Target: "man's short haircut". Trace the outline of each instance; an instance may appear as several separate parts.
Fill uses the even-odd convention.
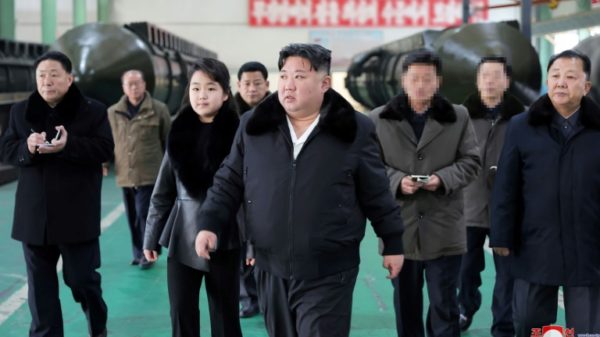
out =
[[[72,72],[72,64],[70,59],[64,53],[57,51],[48,51],[36,59],[34,63],[34,68],[36,71],[40,63],[47,60],[51,60],[59,62],[65,71],[69,74]]]
[[[442,63],[440,59],[435,52],[427,49],[420,49],[413,51],[406,55],[402,64],[402,74],[406,73],[411,65],[417,64],[422,65],[430,65],[435,67],[436,73],[438,76],[442,76]]]
[[[268,72],[266,68],[262,63],[255,61],[251,61],[243,64],[238,71],[237,76],[238,80],[241,80],[243,73],[250,72],[260,72],[265,80],[267,80],[268,76]]]
[[[141,70],[137,69],[130,69],[126,71],[121,75],[121,80],[122,84],[125,76],[130,73],[138,73],[141,77],[142,81],[146,82],[145,81],[144,73]]]
[[[478,73],[481,67],[484,63],[499,63],[503,65],[504,71],[507,76],[510,77],[512,76],[512,68],[505,57],[501,56],[485,56],[484,58],[483,56],[477,66],[476,71]]]
[[[558,54],[553,55],[549,60],[547,68],[547,72],[549,71],[552,65],[557,59],[564,58],[577,58],[581,60],[583,64],[583,70],[586,76],[586,80],[589,80],[591,75],[591,64],[590,60],[588,56],[574,49],[569,49],[571,50],[566,50]]]
[[[286,46],[280,51],[278,65],[280,71],[283,67],[285,61],[288,57],[295,56],[301,57],[306,59],[310,62],[311,68],[318,72],[322,71],[329,75],[330,74],[331,58],[331,51],[318,44],[308,44],[297,43],[293,44],[290,44]]]

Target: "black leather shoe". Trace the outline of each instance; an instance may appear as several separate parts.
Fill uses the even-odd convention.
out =
[[[152,268],[154,264],[154,262],[149,261],[144,258],[142,258],[139,263],[139,266],[141,270],[146,270]]]
[[[139,260],[137,259],[133,259],[130,263],[130,265],[135,266],[139,265]]]
[[[254,305],[251,305],[247,308],[242,308],[239,312],[239,317],[242,318],[248,318],[256,316],[259,312],[259,308],[257,304],[252,304]]]
[[[99,334],[98,334],[92,337],[105,337],[109,336],[107,334],[107,330],[105,329],[104,331]]]
[[[472,317],[467,316],[463,314],[460,314],[459,319],[460,332],[461,331],[465,332],[464,331],[468,330],[468,329],[472,323]]]

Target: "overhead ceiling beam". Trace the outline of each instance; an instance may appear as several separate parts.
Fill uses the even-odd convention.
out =
[[[533,23],[532,26],[532,35],[543,35],[566,31],[593,27],[596,26],[600,26],[600,9],[592,9],[594,10],[580,12],[565,16]]]

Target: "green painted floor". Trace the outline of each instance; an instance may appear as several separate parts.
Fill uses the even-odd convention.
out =
[[[109,308],[108,330],[111,337],[161,337],[170,336],[169,312],[166,285],[166,264],[164,259],[160,260],[154,269],[143,271],[128,265],[130,258],[130,239],[125,217],[122,211],[120,190],[115,186],[114,177],[110,176],[104,182],[102,201],[102,212],[105,225],[109,224],[110,216],[117,214],[116,220],[101,235],[102,266],[100,270],[105,298]],[[396,335],[392,299],[392,286],[385,277],[386,272],[381,266],[381,259],[377,254],[377,241],[370,228],[362,246],[362,261],[355,291],[351,333],[351,337],[390,337]],[[26,301],[18,307],[20,298],[14,299],[26,283],[25,270],[20,244],[10,238],[16,183],[0,186],[0,337],[20,337],[27,336],[30,317]],[[470,330],[462,336],[489,336],[491,293],[494,275],[491,258],[488,254],[487,267],[483,275],[483,304]],[[77,337],[86,336],[86,321],[78,305],[73,301],[69,289],[62,283],[60,290],[66,337]],[[242,330],[245,337],[267,337],[262,318],[242,319]],[[201,296],[201,314],[202,336],[210,336],[206,297],[203,292]],[[564,324],[561,317],[558,324]]]

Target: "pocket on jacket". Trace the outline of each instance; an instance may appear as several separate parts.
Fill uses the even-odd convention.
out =
[[[338,195],[340,203],[338,203],[338,207],[345,208],[346,211],[351,210],[356,204],[356,188],[354,180],[353,172],[350,170],[345,170],[341,181],[336,183],[335,185]]]
[[[158,135],[159,121],[157,119],[153,118],[148,118],[140,120],[137,124],[138,130],[141,136],[141,138],[147,135],[154,136],[154,135]]]

